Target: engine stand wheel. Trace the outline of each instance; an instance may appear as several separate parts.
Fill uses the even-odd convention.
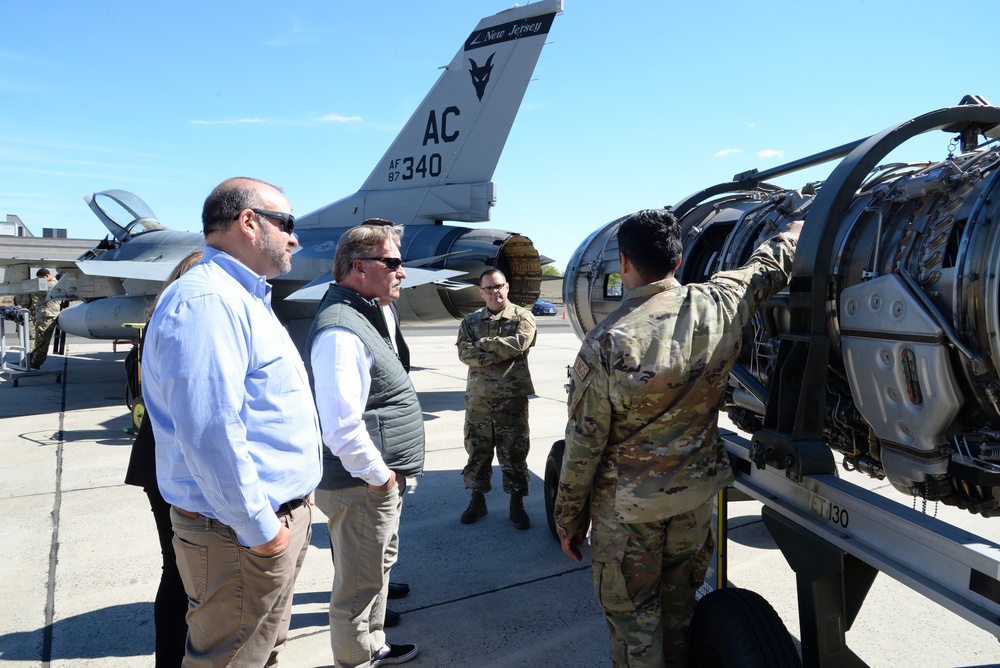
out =
[[[696,605],[692,622],[689,666],[696,668],[800,668],[802,664],[791,636],[770,604],[760,595],[750,590],[735,588],[726,588],[707,593]]]

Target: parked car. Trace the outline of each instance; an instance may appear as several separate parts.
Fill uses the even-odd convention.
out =
[[[532,313],[537,316],[540,315],[550,315],[554,316],[557,315],[558,311],[557,307],[553,304],[542,299],[538,299],[532,308]]]

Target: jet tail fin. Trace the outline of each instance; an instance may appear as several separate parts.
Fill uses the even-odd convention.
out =
[[[563,12],[563,0],[543,0],[482,19],[466,40],[358,192],[306,216],[296,223],[302,226],[352,226],[369,217],[383,217],[401,224],[426,224],[442,220],[473,222],[489,220],[489,211],[495,200],[495,185],[490,181],[556,14]]]

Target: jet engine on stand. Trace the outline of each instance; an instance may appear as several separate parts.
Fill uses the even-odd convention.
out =
[[[790,478],[835,468],[830,453],[838,452],[844,468],[887,480],[904,494],[957,506],[988,517],[1000,515],[1000,163],[1000,109],[969,96],[959,106],[931,112],[865,139],[765,172],[750,172],[691,196],[672,207],[681,224],[685,258],[677,276],[682,283],[701,282],[718,271],[741,266],[764,237],[788,220],[805,219],[789,287],[757,312],[744,331],[742,353],[732,375],[724,409],[737,426],[754,434],[751,452],[755,465],[784,469]],[[621,302],[616,234],[619,220],[594,232],[574,254],[566,271],[563,294],[575,332],[581,337]],[[929,162],[877,166],[892,150],[917,135],[937,129],[957,135],[950,152]],[[766,180],[844,157],[827,179],[793,191],[770,184]]]

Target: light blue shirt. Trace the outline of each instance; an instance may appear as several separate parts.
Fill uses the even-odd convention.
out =
[[[307,496],[318,485],[322,471],[322,446],[319,425],[305,367],[292,341],[271,308],[271,288],[264,278],[224,252],[205,246],[203,260],[163,291],[147,329],[142,360],[142,390],[155,435],[158,486],[166,502],[220,521],[233,529],[242,545],[262,545],[276,536],[281,526],[275,512],[282,503]]]

